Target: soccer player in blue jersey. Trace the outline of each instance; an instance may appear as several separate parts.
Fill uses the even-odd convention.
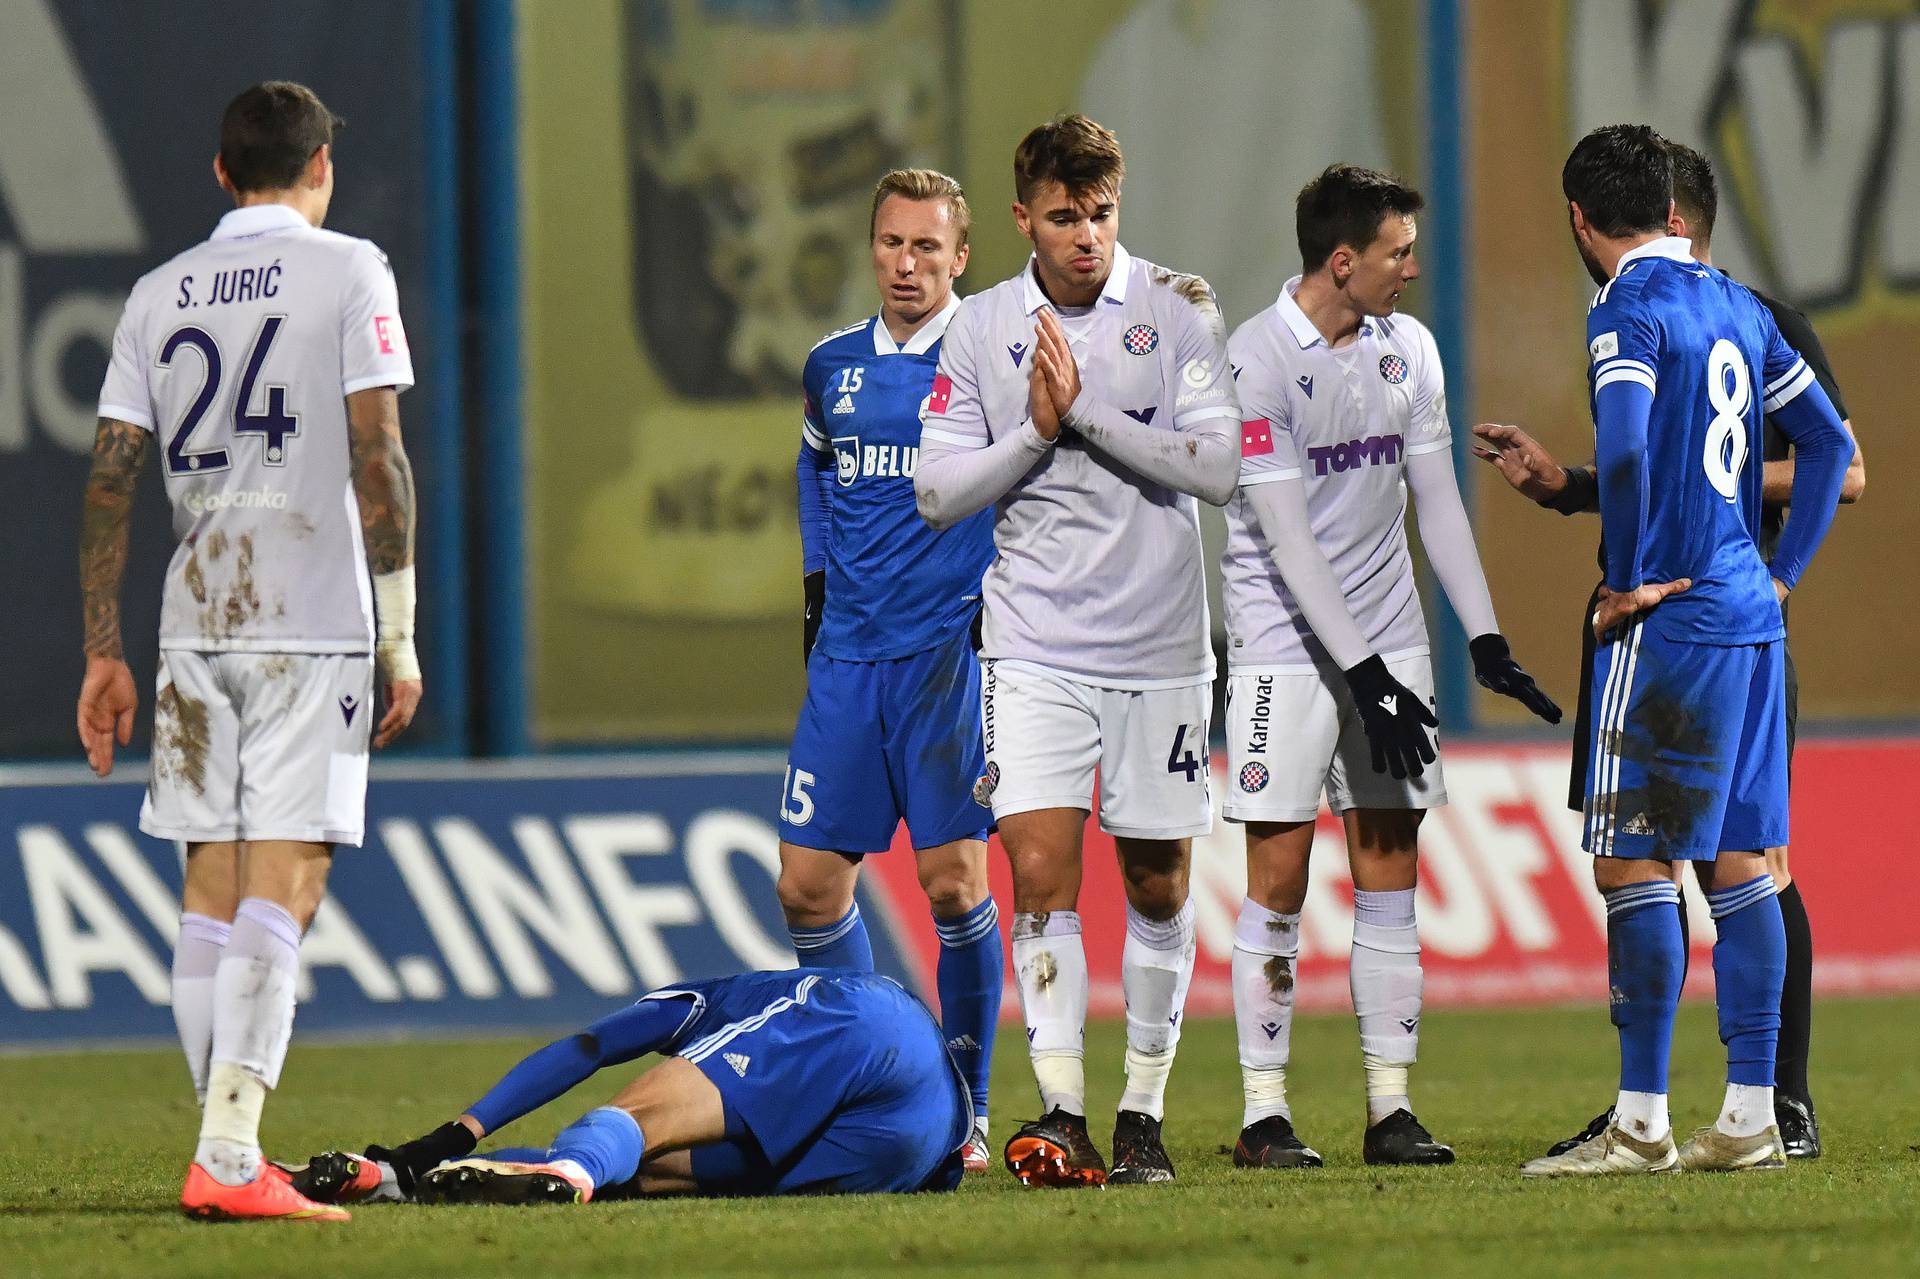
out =
[[[1600,289],[1587,325],[1606,574],[1592,622],[1597,638],[1584,843],[1609,915],[1612,1009],[1621,1044],[1621,1083],[1612,1124],[1573,1149],[1526,1164],[1528,1177],[1783,1167],[1785,1161],[1772,1098],[1786,934],[1763,850],[1789,842],[1781,605],[1801,576],[1832,520],[1853,446],[1829,398],[1760,302],[1741,285],[1693,260],[1687,240],[1671,236],[1673,161],[1664,139],[1645,125],[1595,129],[1573,149],[1562,175],[1576,247]],[[1668,1115],[1667,1073],[1684,961],[1672,861],[1695,861],[1717,928],[1713,967],[1728,1083],[1720,1117],[1676,1148]],[[1748,447],[1761,436],[1763,413],[1792,439],[1796,460],[1790,515],[1770,566],[1757,551],[1763,472]]]
[[[369,1146],[363,1155],[331,1151],[287,1172],[294,1187],[320,1203],[415,1199],[421,1202],[527,1204],[667,1194],[765,1195],[953,1190],[961,1180],[962,1147],[972,1130],[971,1098],[925,1005],[888,977],[837,969],[755,973],[668,986],[524,1058],[456,1119],[396,1148]],[[550,1146],[506,1148],[471,1157],[482,1138],[566,1093],[599,1070],[654,1053],[666,1059],[558,1134]]]
[[[862,858],[888,849],[904,817],[941,945],[936,977],[944,1032],[972,1090],[977,1130],[969,1146],[969,1168],[985,1171],[988,1071],[1001,1000],[1004,965],[997,910],[988,888],[985,843],[992,817],[974,796],[986,770],[980,720],[980,673],[972,639],[983,573],[994,557],[991,511],[936,532],[918,517],[913,481],[919,450],[919,410],[931,391],[944,333],[960,302],[952,288],[967,263],[969,211],[959,183],[930,169],[889,172],[876,186],[870,224],[873,263],[882,303],[877,315],[823,338],[806,360],[798,484],[807,604],[804,638],[809,683],[790,751],[782,801],[779,897],[802,966],[872,969],[874,960],[854,892]]]

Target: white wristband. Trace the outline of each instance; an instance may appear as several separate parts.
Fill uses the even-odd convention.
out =
[[[375,576],[373,580],[377,625],[375,655],[380,670],[391,680],[398,682],[420,680],[421,674],[413,639],[416,600],[415,569],[410,565],[393,572]]]

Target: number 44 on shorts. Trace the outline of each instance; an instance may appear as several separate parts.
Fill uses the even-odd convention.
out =
[[[1204,742],[1204,732],[1196,726],[1178,725],[1167,763],[1167,771],[1171,774],[1183,774],[1189,783],[1199,779],[1202,763],[1188,744],[1190,740],[1196,744]]]

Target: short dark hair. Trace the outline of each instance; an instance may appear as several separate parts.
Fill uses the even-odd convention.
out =
[[[1296,230],[1304,271],[1310,273],[1320,268],[1342,244],[1363,251],[1378,235],[1382,221],[1390,215],[1410,217],[1424,208],[1424,198],[1418,191],[1383,172],[1347,164],[1333,164],[1302,188],[1296,200]]]
[[[294,186],[307,164],[320,148],[331,143],[335,131],[346,123],[332,113],[309,87],[288,81],[269,81],[253,85],[234,98],[226,108],[221,122],[219,156],[228,178],[238,192],[282,190]]]
[[[1014,159],[1014,181],[1017,200],[1025,204],[1044,183],[1058,181],[1070,196],[1078,197],[1092,191],[1118,189],[1125,172],[1124,160],[1116,137],[1110,130],[1080,113],[1065,114],[1034,128],[1019,142]]]
[[[1563,167],[1562,180],[1564,197],[1579,206],[1588,225],[1601,235],[1614,236],[1665,230],[1673,192],[1673,162],[1666,139],[1647,125],[1609,125],[1592,130],[1576,144]]]
[[[1711,163],[1704,154],[1684,144],[1669,140],[1667,145],[1673,166],[1673,199],[1687,220],[1693,241],[1701,245],[1709,244],[1717,216],[1717,183]]]

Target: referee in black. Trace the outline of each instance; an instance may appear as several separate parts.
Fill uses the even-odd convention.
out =
[[[1789,1158],[1818,1158],[1822,1144],[1807,1077],[1810,1036],[1812,947],[1809,920],[1798,889],[1790,877],[1786,847],[1766,850],[1769,869],[1780,887],[1779,900],[1785,924],[1787,952],[1776,1063],[1776,1120]],[[1562,468],[1529,434],[1514,425],[1476,425],[1474,453],[1494,465],[1514,489],[1548,508],[1564,514],[1599,511],[1597,478],[1592,467]],[[1669,234],[1691,239],[1693,257],[1710,267],[1710,241],[1717,209],[1717,184],[1708,159],[1688,146],[1669,142],[1674,168],[1674,210]],[[1791,491],[1794,464],[1789,439],[1769,421],[1764,436],[1764,502],[1758,546],[1763,559],[1770,561],[1776,549]],[[1584,808],[1591,706],[1591,675],[1596,642],[1589,620],[1598,604],[1598,587],[1581,614],[1582,656],[1568,803],[1576,813]],[[1770,310],[1785,341],[1804,357],[1851,433],[1852,426],[1824,350],[1808,319],[1795,307],[1755,291],[1755,296]],[[1787,735],[1790,761],[1796,733],[1798,683],[1790,647],[1785,660]],[[1839,499],[1844,504],[1858,501],[1865,488],[1864,458],[1857,445]],[[1613,1117],[1609,1107],[1581,1132],[1553,1146],[1549,1153],[1558,1154],[1603,1132]],[[1687,916],[1681,909],[1683,937]]]

